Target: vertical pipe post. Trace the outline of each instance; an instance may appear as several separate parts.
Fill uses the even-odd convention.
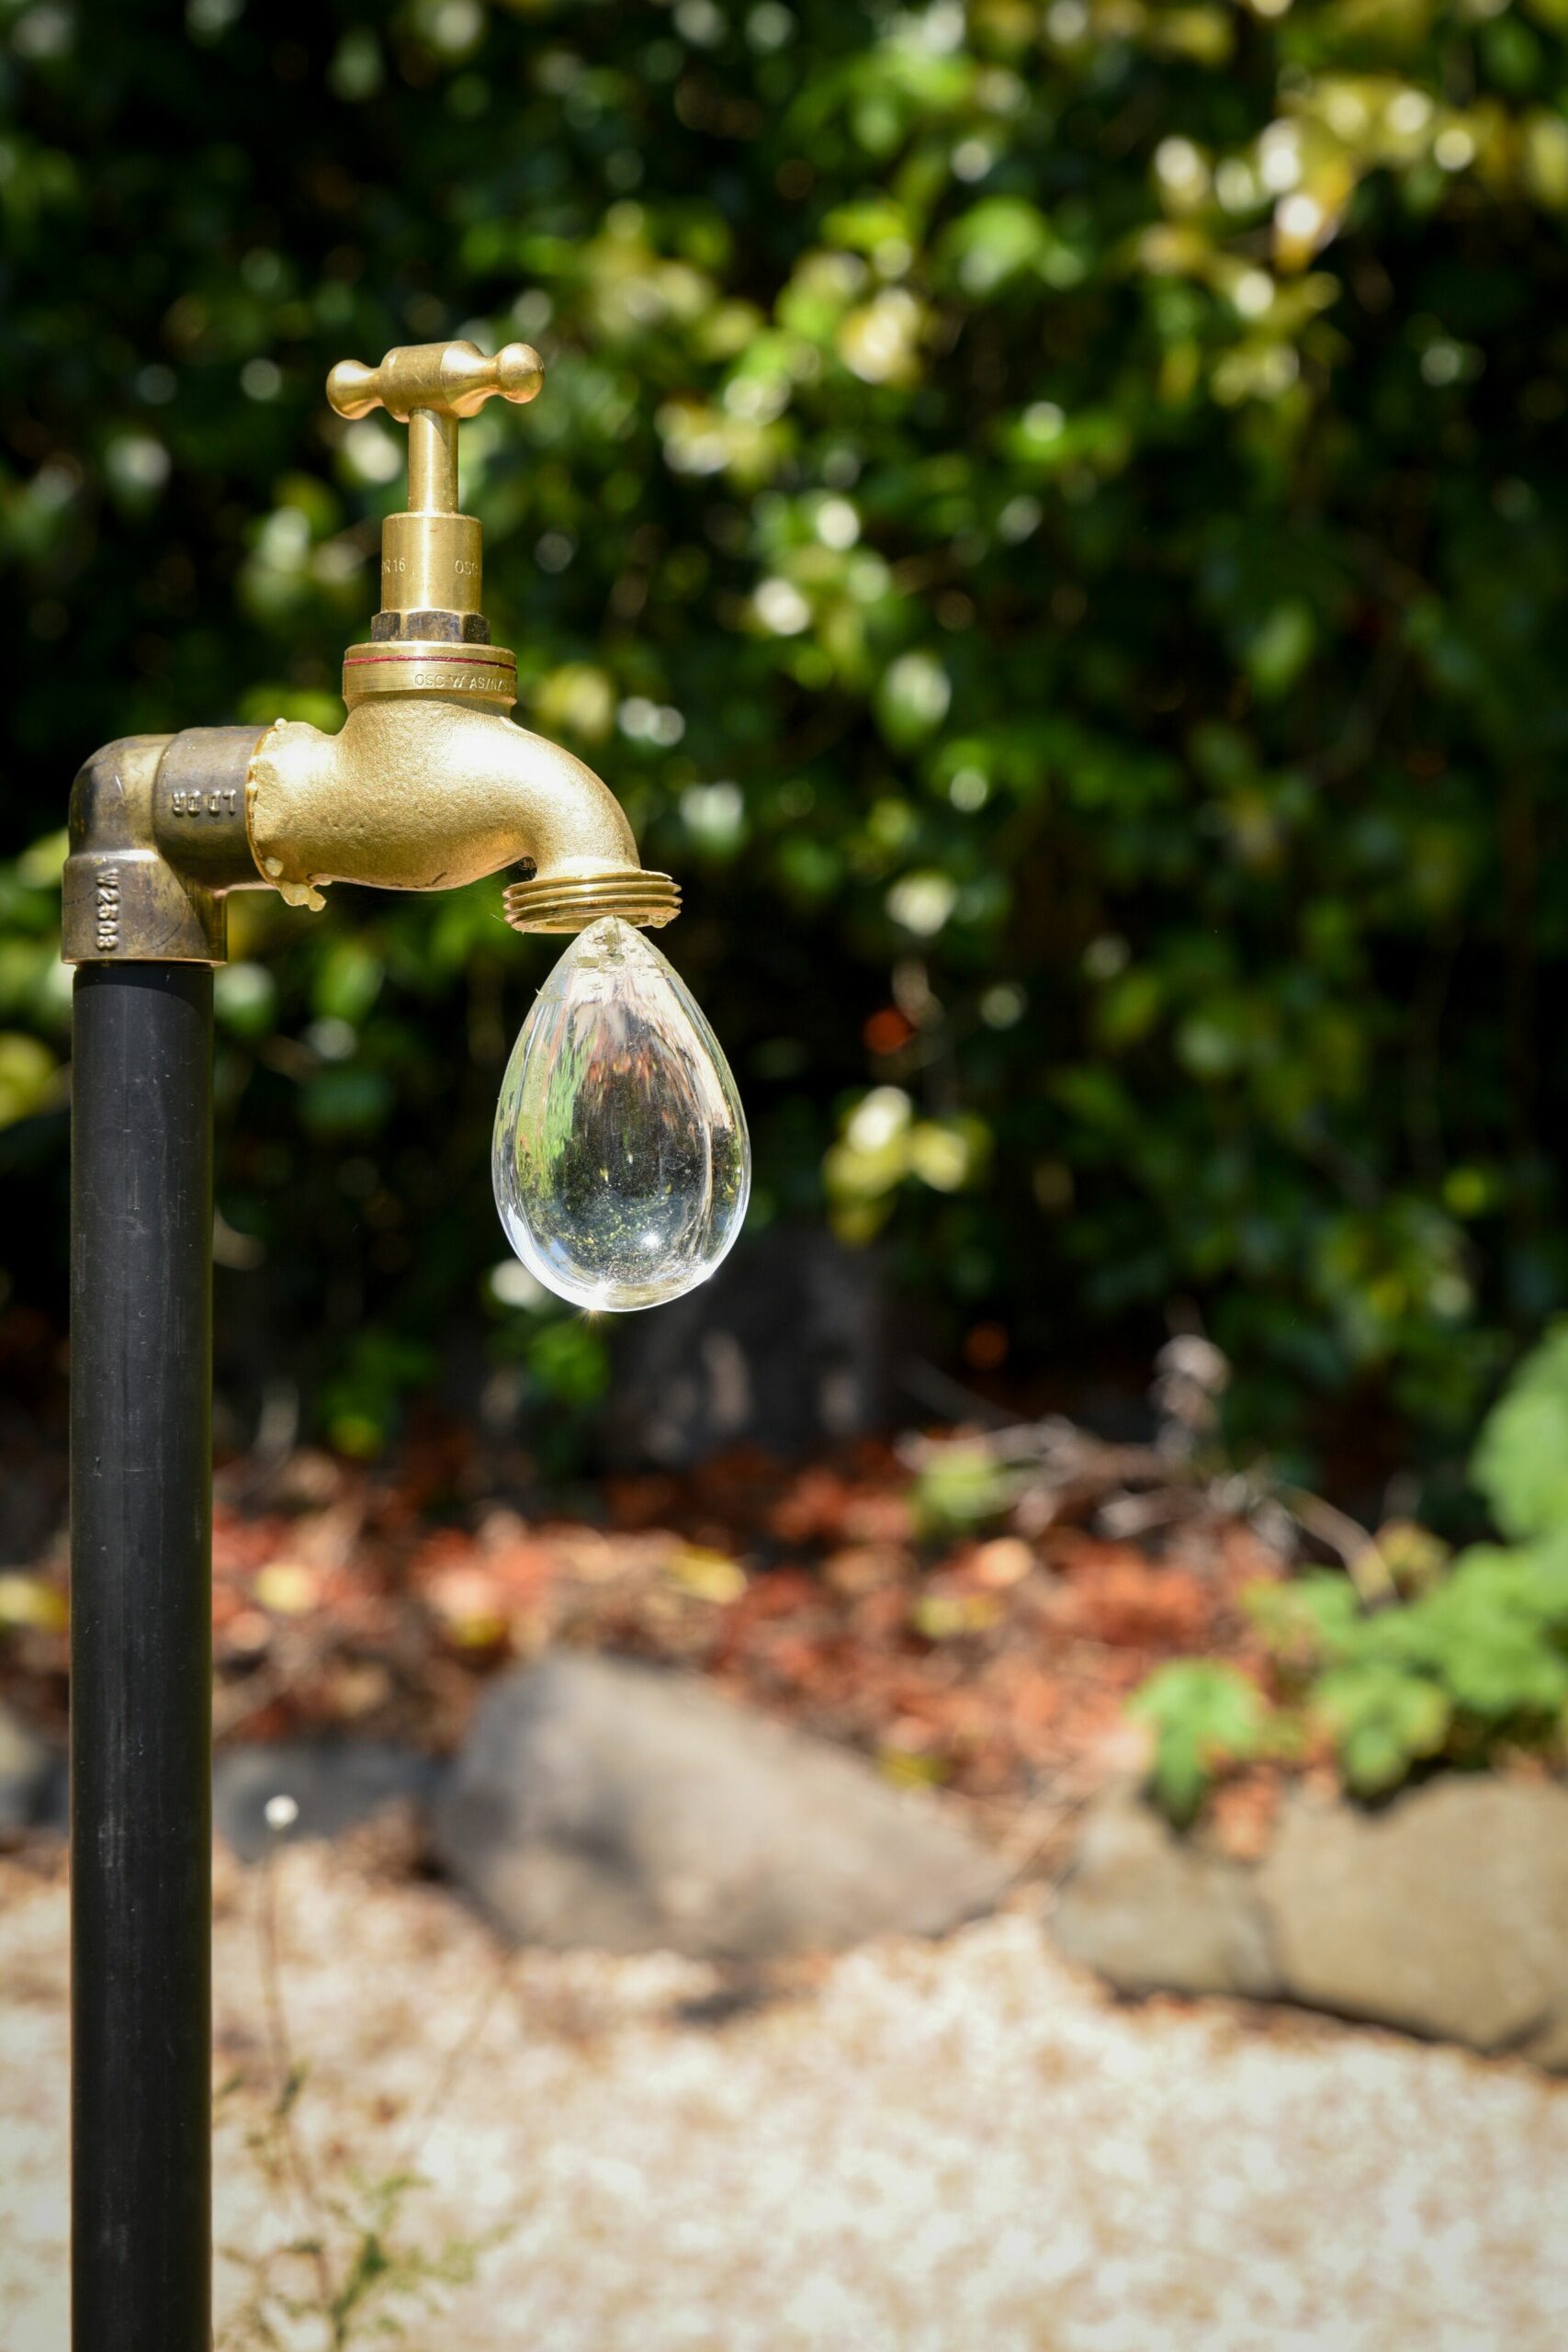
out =
[[[75,977],[73,1137],[72,1414],[73,2341],[75,2352],[209,2352],[210,2338],[210,1359],[212,972],[205,965],[107,962],[82,966]]]

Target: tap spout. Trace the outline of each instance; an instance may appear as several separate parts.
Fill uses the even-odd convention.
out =
[[[643,924],[667,922],[678,910],[679,894],[669,877],[644,872],[628,822],[612,792],[590,768],[565,751],[459,694],[380,695],[354,707],[338,734],[328,736],[308,723],[280,720],[264,737],[251,763],[248,823],[256,868],[291,903],[321,906],[321,888],[336,880],[414,892],[457,887],[521,864],[534,872],[506,893],[506,917],[519,929],[575,930],[609,912]]]

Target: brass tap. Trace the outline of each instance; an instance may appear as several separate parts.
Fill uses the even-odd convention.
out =
[[[491,396],[522,405],[536,396],[543,383],[542,363],[531,347],[519,342],[487,358],[469,342],[394,348],[375,369],[352,360],[338,363],[327,379],[328,401],[340,415],[356,420],[380,406],[409,429],[407,508],[383,525],[381,563],[382,606],[372,626],[372,642],[350,648],[344,663],[344,695],[350,710],[371,695],[446,690],[509,707],[515,698],[515,659],[509,650],[489,647],[490,630],[482,616],[482,529],[478,520],[458,513],[458,421],[475,414]]]
[[[610,913],[639,926],[661,926],[679,912],[680,891],[670,876],[643,870],[625,816],[606,785],[572,754],[514,725],[515,655],[492,644],[482,611],[482,527],[458,511],[458,424],[495,395],[519,404],[537,395],[544,373],[536,353],[518,343],[488,358],[468,341],[394,348],[373,368],[344,360],[328,377],[328,400],[340,415],[357,419],[378,406],[410,428],[407,507],[383,523],[380,605],[368,641],[350,647],[344,662],[344,726],[334,735],[284,718],[266,729],[210,729],[109,746],[87,763],[76,783],[65,888],[65,960],[222,960],[226,891],[271,886],[292,903],[318,908],[333,880],[414,891],[453,887],[513,867],[525,871],[502,894],[505,918],[518,931],[574,932]]]

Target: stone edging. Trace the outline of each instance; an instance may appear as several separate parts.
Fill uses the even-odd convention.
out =
[[[1179,1838],[1133,1790],[1111,1791],[1092,1808],[1049,1924],[1057,1947],[1127,1993],[1229,1994],[1284,2000],[1568,2071],[1568,1789],[1558,1783],[1445,1776],[1372,1813],[1294,1793],[1287,1800],[1271,1849],[1257,1866],[1232,1861],[1198,1834]]]

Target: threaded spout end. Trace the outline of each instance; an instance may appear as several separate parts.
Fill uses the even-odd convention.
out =
[[[502,895],[505,919],[513,929],[523,933],[578,933],[602,918],[614,915],[637,927],[660,927],[676,918],[681,909],[680,887],[668,876],[635,868],[605,868],[592,872],[545,876],[509,885]]]

